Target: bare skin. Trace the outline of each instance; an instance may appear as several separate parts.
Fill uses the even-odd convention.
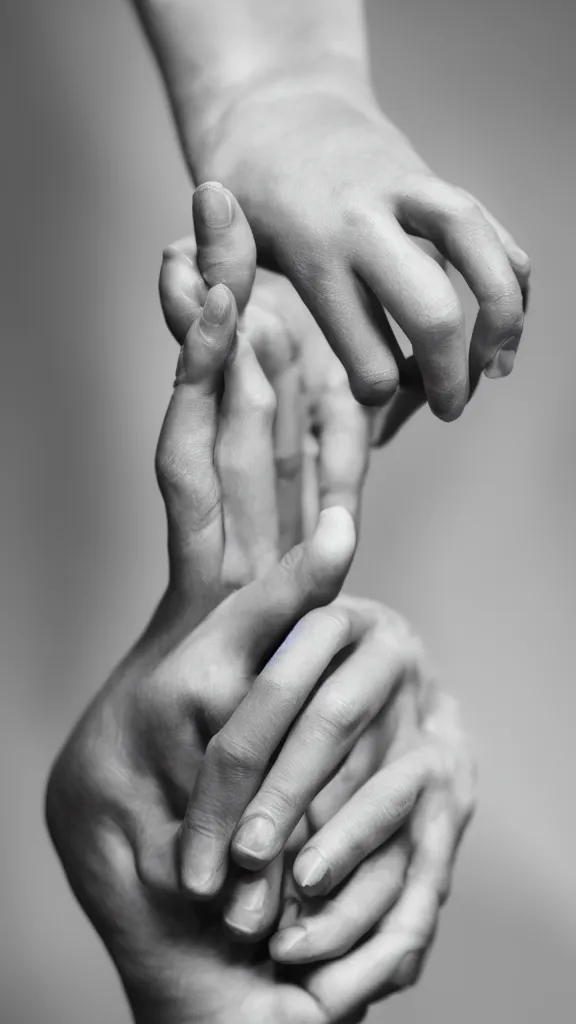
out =
[[[312,537],[281,561],[275,463],[274,393],[245,339],[237,336],[234,297],[222,284],[209,291],[201,311],[185,329],[176,387],[158,445],[158,475],[167,510],[170,569],[169,588],[145,633],[96,698],[66,746],[52,773],[47,804],[49,826],[74,890],[108,946],[139,1022],[274,1021],[330,1022],[360,1019],[369,1001],[413,981],[433,934],[440,904],[446,893],[456,844],[471,809],[470,755],[451,703],[430,685],[420,645],[401,618],[376,603],[337,596],[354,550],[354,524],[345,509],[327,509]],[[180,870],[185,868],[187,840],[201,819],[196,803],[211,792],[232,831],[251,799],[264,799],[283,757],[296,758],[301,771],[286,773],[288,805],[278,821],[288,837],[280,854],[258,872],[230,868],[218,900],[193,902],[180,890]],[[315,832],[347,883],[336,898],[312,905],[288,869],[295,855]],[[323,831],[353,797],[358,800],[365,854],[347,852],[344,831]],[[365,816],[364,787],[378,770],[390,773],[377,814]],[[276,964],[341,958],[291,982]],[[396,799],[394,783],[399,777],[419,793],[418,809]],[[308,764],[311,731],[323,739],[321,763]],[[286,953],[286,935],[297,923],[307,940]],[[306,816],[293,831],[289,808],[304,800]],[[347,951],[376,925],[378,933],[356,951]],[[252,943],[280,926],[268,949]],[[256,735],[271,744],[277,730],[275,749],[249,742]],[[350,901],[363,911],[350,919]],[[205,784],[215,770],[219,785]],[[172,294],[176,307],[185,294]]]
[[[348,373],[355,396],[365,404],[383,405],[396,394],[400,380],[424,393],[432,411],[446,422],[460,416],[481,374],[499,378],[511,372],[521,336],[530,269],[528,256],[490,212],[464,188],[442,180],[380,109],[371,91],[361,0],[292,0],[274,4],[261,0],[135,0],[164,77],[187,161],[195,181],[218,180],[231,189],[241,204],[255,236],[260,262],[286,275],[307,306]],[[430,243],[462,273],[480,307],[471,337],[467,340],[461,304],[443,267],[417,244],[418,239]],[[416,361],[403,359],[389,317],[402,327],[412,346]]]

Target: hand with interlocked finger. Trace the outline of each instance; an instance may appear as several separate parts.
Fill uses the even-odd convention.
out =
[[[448,894],[456,851],[474,807],[474,763],[455,701],[432,681],[422,645],[400,616],[376,602],[341,595],[328,609],[347,639],[347,654],[339,659],[278,749],[279,724],[265,695],[272,690],[300,691],[306,682],[284,683],[283,654],[274,658],[263,675],[220,732],[208,757],[204,757],[188,809],[182,841],[182,883],[195,897],[215,896],[226,880],[228,844],[234,862],[249,872],[225,913],[228,925],[242,937],[262,934],[261,893],[265,892],[278,855],[297,840],[290,873],[284,873],[284,913],[270,943],[271,956],[280,964],[307,966],[306,986],[322,1004],[347,1013],[414,982],[435,935],[440,909]],[[349,626],[359,615],[363,633],[353,639]],[[314,632],[321,636],[322,626],[314,621]],[[196,872],[201,860],[203,877]]]
[[[287,864],[316,830],[319,836],[380,768],[411,744],[417,752],[408,759],[418,804],[436,789],[445,795],[444,838],[436,857],[430,823],[420,828],[422,839],[408,844],[403,833],[419,833],[413,808],[393,819],[388,840],[382,832],[382,807],[365,824],[365,849],[349,884],[352,892],[376,860],[386,866],[372,876],[376,884],[354,924],[348,918],[345,902],[327,900],[324,913],[340,920],[338,950],[327,948],[315,899],[316,936],[291,961],[341,956],[374,926],[374,905],[383,917],[408,885],[418,849],[430,850],[435,869],[427,880],[429,892],[444,885],[459,827],[454,783],[466,771],[467,757],[451,755],[454,737],[440,731],[445,768],[427,752],[431,736],[414,728],[424,709],[422,681],[416,669],[420,648],[401,620],[375,603],[337,596],[354,550],[353,522],[343,508],[325,509],[312,537],[279,561],[278,497],[274,476],[275,427],[272,391],[249,345],[237,333],[233,295],[221,284],[209,290],[200,313],[186,324],[174,391],[157,451],[158,478],[167,508],[170,576],[167,592],[144,635],[93,702],[59,758],[49,786],[47,819],[73,888],[112,953],[139,1022],[300,1020],[312,1024],[359,1019],[370,999],[407,981],[401,965],[407,953],[420,955],[430,939],[430,895],[394,941],[389,954],[363,991],[347,957],[291,981],[280,974],[282,935],[298,906],[300,928],[307,920],[306,885],[297,890]],[[229,843],[246,811],[273,790],[280,778],[285,799],[276,808],[278,852],[266,864],[257,858],[239,867],[237,842]],[[280,919],[280,930],[268,954],[256,942],[274,931]],[[348,984],[334,988],[333,971],[344,965]],[[356,866],[344,852],[341,870],[346,874]],[[177,289],[170,295],[176,310],[183,296]],[[412,701],[411,715],[399,710]]]

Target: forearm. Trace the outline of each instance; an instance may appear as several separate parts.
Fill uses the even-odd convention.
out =
[[[218,0],[134,0],[166,82],[188,161],[195,177],[197,161],[209,138],[231,106],[241,103],[243,96],[287,89],[291,92],[314,87],[353,90],[369,95],[368,70],[362,0]]]

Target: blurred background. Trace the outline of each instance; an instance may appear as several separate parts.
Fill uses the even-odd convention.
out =
[[[388,0],[368,4],[374,74],[383,105],[440,174],[476,193],[511,230],[533,258],[533,300],[520,356],[510,380],[486,383],[459,423],[448,427],[422,412],[391,448],[374,459],[353,587],[398,607],[414,621],[435,654],[476,738],[481,765],[480,810],[462,852],[456,886],[421,986],[374,1011],[370,1021],[484,1024],[488,1018],[531,1024],[568,1021],[575,994],[576,917],[574,780],[575,694],[573,656],[576,613],[574,550],[576,352],[573,325],[575,6],[560,0]],[[156,283],[162,246],[188,229],[191,193],[155,67],[128,4],[113,0],[19,0],[0,14],[0,108],[2,115],[0,312],[2,331],[2,606],[4,678],[0,737],[3,837],[0,847],[1,971],[0,1019],[6,1024],[128,1024],[128,1015],[118,981],[98,941],[70,895],[42,825],[42,793],[49,762],[81,709],[144,624],[164,581],[164,525],[153,474],[153,452],[177,357],[158,310]]]

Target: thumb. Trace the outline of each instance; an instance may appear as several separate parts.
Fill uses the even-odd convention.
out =
[[[355,551],[356,537],[352,515],[342,507],[336,506],[322,510],[316,529],[310,539],[292,548],[266,576],[250,584],[224,602],[215,615],[224,617],[227,638],[239,655],[253,664],[267,659],[301,618],[312,609],[326,605],[336,598],[344,583]]]
[[[248,302],[254,281],[256,266],[256,247],[250,226],[238,202],[232,194],[218,182],[205,182],[195,190],[192,203],[193,218],[197,249],[196,259],[199,271],[208,287],[221,283],[225,284],[234,295],[239,313],[242,313]]]

